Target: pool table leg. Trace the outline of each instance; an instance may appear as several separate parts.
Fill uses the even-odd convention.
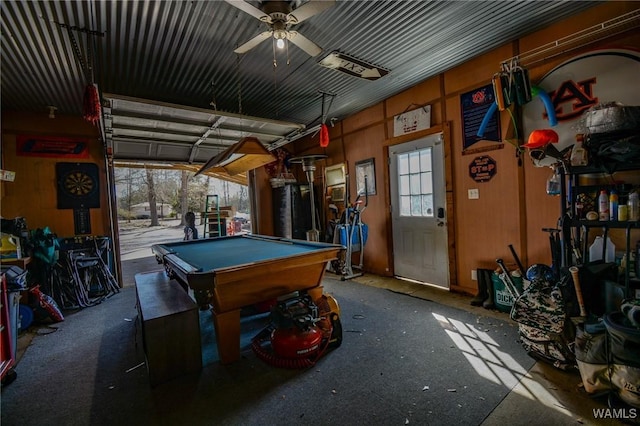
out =
[[[240,309],[222,313],[218,313],[213,310],[213,318],[220,361],[223,364],[229,364],[240,359]]]
[[[320,285],[307,290],[306,291],[307,293],[311,298],[314,301],[318,300],[323,294],[323,286]]]

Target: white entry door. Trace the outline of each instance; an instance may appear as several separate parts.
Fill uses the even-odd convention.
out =
[[[394,268],[396,276],[444,287],[449,289],[449,265],[447,231],[446,192],[444,173],[443,135],[439,133],[414,141],[390,147],[390,166]]]

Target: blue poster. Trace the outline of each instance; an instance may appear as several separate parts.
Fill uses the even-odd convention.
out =
[[[480,140],[501,142],[499,112],[497,111],[490,118],[486,127],[482,138],[478,137],[477,133],[484,118],[492,104],[495,102],[495,98],[492,84],[487,85],[461,95],[461,109],[463,129],[463,150],[468,148]]]

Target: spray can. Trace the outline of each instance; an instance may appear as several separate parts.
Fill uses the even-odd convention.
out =
[[[617,193],[613,190],[612,190],[609,197],[609,212],[610,220],[613,221],[617,221],[618,219],[618,197]]]
[[[610,217],[609,214],[609,199],[607,195],[607,190],[601,190],[598,201],[599,209],[599,221],[608,221]]]

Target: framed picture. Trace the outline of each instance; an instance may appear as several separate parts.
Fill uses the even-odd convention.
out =
[[[366,178],[366,183],[367,195],[376,195],[375,165],[374,158],[369,158],[369,159],[360,161],[355,163],[356,175],[356,194],[365,194],[365,176]]]
[[[345,184],[345,164],[343,163],[325,167],[324,171],[325,175],[325,183],[326,187],[329,187],[342,184]]]
[[[330,198],[331,202],[344,202],[345,200],[345,185],[343,184],[338,184],[340,185],[336,185],[328,187],[327,192]]]

